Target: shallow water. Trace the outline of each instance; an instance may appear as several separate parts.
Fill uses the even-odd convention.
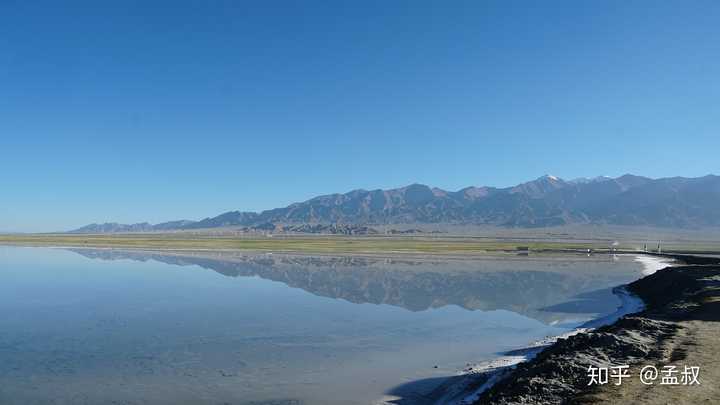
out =
[[[0,247],[0,403],[41,404],[115,403],[352,404],[369,404],[390,393],[406,397],[421,396],[443,377],[457,373],[465,364],[489,359],[543,337],[563,333],[592,318],[613,312],[619,302],[609,288],[641,277],[642,264],[629,257],[507,257],[476,260],[435,260],[196,253],[161,253],[130,251]]]

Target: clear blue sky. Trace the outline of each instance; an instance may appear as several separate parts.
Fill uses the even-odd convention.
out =
[[[567,178],[632,173],[656,177],[718,173],[720,131],[720,3],[713,1],[551,1],[547,2],[507,1],[32,1],[4,0],[0,6],[0,231],[47,231],[68,229],[92,222],[156,222],[182,218],[197,219],[230,210],[263,210],[322,194],[361,188],[390,188],[418,182],[449,189],[473,185],[507,186],[548,173]]]

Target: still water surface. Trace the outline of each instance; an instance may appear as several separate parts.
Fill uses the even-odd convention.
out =
[[[630,257],[511,257],[465,260],[378,259],[355,257],[320,257],[226,253],[167,253],[109,250],[0,247],[0,404],[79,404],[83,403],[154,404],[370,404],[410,382],[454,375],[468,363],[487,360],[546,336],[561,334],[592,318],[614,311],[619,302],[609,288],[640,278],[641,267]]]

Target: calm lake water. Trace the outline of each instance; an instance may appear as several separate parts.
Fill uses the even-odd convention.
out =
[[[410,382],[454,375],[468,363],[487,360],[546,336],[564,333],[585,321],[614,311],[619,303],[609,288],[640,278],[641,266],[630,257],[513,257],[472,260],[433,260],[197,253],[167,254],[133,251],[0,247],[0,404],[80,404],[85,403],[146,404],[372,404],[387,394],[420,395],[406,392]]]

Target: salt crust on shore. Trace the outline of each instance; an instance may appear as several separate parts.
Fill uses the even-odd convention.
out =
[[[664,268],[670,266],[674,263],[672,259],[669,259],[661,257],[646,255],[636,255],[634,259],[635,261],[640,263],[643,267],[642,275],[646,276],[655,273],[655,272]]]

